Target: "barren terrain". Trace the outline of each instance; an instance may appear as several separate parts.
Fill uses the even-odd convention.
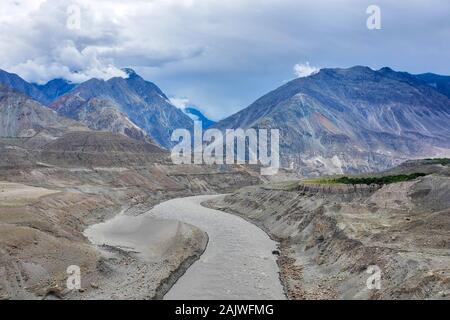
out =
[[[210,201],[208,207],[232,212],[259,225],[273,237],[281,242],[281,256],[279,260],[282,276],[289,298],[294,299],[439,299],[450,297],[450,172],[448,166],[416,164],[396,168],[396,172],[413,171],[415,166],[421,170],[426,167],[430,175],[411,181],[391,184],[383,186],[305,184],[297,181],[244,188],[222,199]],[[367,288],[366,282],[371,274],[367,273],[370,266],[378,266],[381,271],[381,290]]]

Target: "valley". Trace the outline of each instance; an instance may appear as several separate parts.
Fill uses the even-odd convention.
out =
[[[172,133],[177,129],[192,130],[194,123],[181,109],[176,108],[159,88],[128,68],[126,78],[92,79],[77,85],[57,79],[39,87],[5,71],[0,72],[0,293],[0,299],[187,299],[447,299],[450,295],[449,245],[450,215],[449,127],[450,115],[445,83],[435,89],[420,77],[384,68],[376,71],[362,66],[346,69],[324,69],[310,77],[296,79],[271,92],[236,114],[208,126],[220,133],[227,129],[279,129],[281,167],[275,175],[261,175],[262,164],[177,164],[172,161]],[[80,268],[81,286],[76,289],[67,287],[68,269],[72,265]],[[380,270],[380,288],[375,290],[368,285],[371,270]]]
[[[0,298],[8,299],[151,299],[163,296],[168,288],[166,284],[174,281],[173,274],[181,273],[195,261],[206,246],[207,235],[198,228],[179,222],[167,222],[154,219],[149,221],[148,228],[142,231],[148,236],[143,241],[160,238],[155,252],[142,256],[121,246],[106,245],[101,241],[93,246],[89,240],[89,227],[111,219],[139,220],[143,214],[159,203],[174,198],[202,194],[226,193],[242,186],[262,182],[251,168],[224,166],[178,166],[171,164],[167,153],[155,146],[131,140],[127,137],[107,133],[79,133],[64,135],[50,143],[44,150],[25,149],[22,141],[14,146],[6,146],[7,152],[0,157],[0,253]],[[81,268],[81,290],[68,290],[66,286],[67,268],[73,265]],[[152,236],[151,230],[159,231]]]

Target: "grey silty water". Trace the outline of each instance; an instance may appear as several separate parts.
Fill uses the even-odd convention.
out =
[[[270,239],[266,233],[256,226],[237,216],[201,206],[201,202],[211,199],[218,196],[197,196],[186,198],[179,198],[165,202],[157,206],[150,213],[159,218],[173,219],[194,225],[207,233],[209,237],[209,243],[201,258],[191,266],[166,295],[164,299],[286,299],[279,278],[279,270],[272,252],[276,247],[276,242]]]

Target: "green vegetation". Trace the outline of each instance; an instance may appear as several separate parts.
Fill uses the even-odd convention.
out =
[[[428,164],[439,164],[445,166],[449,166],[450,164],[450,159],[448,158],[436,158],[432,159],[425,159],[427,165]]]
[[[368,185],[373,184],[382,185],[413,180],[427,175],[428,174],[422,173],[414,173],[412,174],[392,175],[376,177],[351,177],[343,176],[345,177],[323,179],[311,180],[307,181],[310,183],[329,184],[350,184],[354,185],[359,184],[363,184]]]

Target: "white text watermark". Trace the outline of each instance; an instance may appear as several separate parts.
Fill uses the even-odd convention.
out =
[[[262,166],[261,171],[261,175],[275,175],[280,167],[279,144],[280,133],[278,129],[227,129],[223,131],[214,128],[206,130],[203,134],[202,126],[200,121],[194,121],[193,138],[191,130],[185,129],[176,129],[172,134],[171,140],[178,143],[172,148],[171,155],[171,159],[174,164],[195,164],[199,165],[204,164],[259,164]]]

